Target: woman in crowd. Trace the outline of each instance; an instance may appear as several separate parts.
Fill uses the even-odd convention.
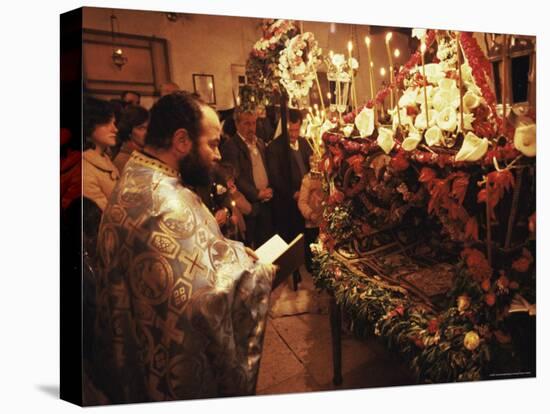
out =
[[[114,165],[106,152],[108,148],[114,146],[116,142],[117,127],[115,125],[115,119],[113,109],[109,102],[89,97],[84,101],[84,136],[85,138],[83,158],[83,196],[88,198],[96,204],[103,211],[107,204],[108,199],[119,177],[118,169]]]
[[[122,145],[117,155],[114,159],[114,164],[121,173],[133,150],[142,150],[145,144],[145,136],[147,131],[149,115],[147,109],[137,105],[130,105],[125,108],[121,114],[120,119],[117,125],[118,129],[118,138]]]

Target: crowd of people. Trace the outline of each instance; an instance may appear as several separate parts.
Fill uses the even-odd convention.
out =
[[[254,392],[268,301],[274,267],[257,262],[253,251],[277,232],[289,243],[298,233],[305,233],[307,267],[312,266],[309,245],[318,235],[323,193],[316,160],[307,141],[300,136],[302,117],[298,110],[290,110],[288,118],[288,138],[268,136],[276,131],[254,110],[237,107],[221,126],[219,114],[193,94],[166,88],[167,92],[148,110],[139,105],[139,93],[126,92],[115,103],[86,96],[83,108],[84,151],[80,170],[73,151],[62,151],[62,208],[66,217],[81,203],[80,193],[73,188],[80,183],[74,176],[82,174],[84,246],[84,353],[88,379],[105,398],[104,402],[130,402],[250,394]],[[260,139],[257,134],[260,125],[267,134]]]

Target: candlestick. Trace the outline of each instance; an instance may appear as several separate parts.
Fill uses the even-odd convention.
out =
[[[421,58],[423,77],[423,87],[424,93],[425,109],[426,125],[426,129],[430,128],[429,127],[429,122],[427,92],[427,80],[425,72],[425,63],[424,54],[426,50],[426,44],[422,42],[421,47]]]
[[[390,105],[393,110],[394,104],[394,100],[393,85],[392,87],[393,81],[393,64],[392,55],[390,49],[390,41],[392,37],[392,32],[388,32],[385,39],[387,53],[389,62],[390,76]]]
[[[355,88],[354,76],[352,64],[353,60],[352,52],[353,48],[353,44],[351,40],[349,40],[347,45],[349,56],[349,65],[351,81],[351,91],[350,95],[351,107],[354,111],[357,107]]]
[[[505,34],[503,34],[502,47],[501,45],[502,52],[502,75],[501,86],[502,108],[503,112],[502,117],[503,117],[502,128],[502,134],[506,131],[507,108],[508,94],[508,64],[507,60],[508,44],[508,36]]]
[[[462,82],[461,61],[461,48],[459,38],[460,32],[455,32],[457,49],[456,54],[457,52],[457,64],[459,76],[458,78],[459,82],[458,88],[459,86],[460,106],[460,131],[462,132],[464,127],[463,116],[464,118],[463,105],[463,93],[462,86],[463,80]]]

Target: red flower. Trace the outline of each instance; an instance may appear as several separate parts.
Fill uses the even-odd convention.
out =
[[[403,305],[400,305],[395,308],[395,312],[401,316],[403,316],[405,310]]]
[[[427,329],[430,334],[435,334],[439,328],[439,324],[437,319],[435,318],[434,318],[429,321],[429,323]]]
[[[522,257],[514,261],[512,265],[512,268],[517,271],[521,273],[523,273],[527,272],[530,266],[530,261],[524,256],[522,256]]]
[[[475,241],[479,241],[479,237],[478,224],[477,219],[474,217],[470,217],[467,222],[465,228],[465,238],[467,239],[471,239]]]
[[[511,281],[509,285],[509,288],[513,290],[515,290],[519,289],[519,284],[515,281]]]
[[[343,193],[342,192],[338,190],[334,190],[333,194],[329,197],[329,204],[333,205],[336,204],[341,204],[343,201],[345,197]]]
[[[409,167],[409,163],[407,159],[403,153],[399,152],[396,156],[391,159],[390,163],[390,167],[399,172],[405,170]]]
[[[502,275],[498,278],[497,283],[498,287],[503,290],[507,288],[508,288],[510,283],[508,278],[504,275]]]
[[[491,279],[487,278],[483,280],[481,284],[481,287],[483,291],[488,292],[490,290],[491,284],[490,280]]]
[[[494,305],[496,301],[496,297],[494,293],[487,293],[485,296],[485,301],[487,305],[491,307],[494,306]]]
[[[421,171],[421,173],[419,179],[420,182],[427,183],[428,185],[436,178],[436,174],[434,170],[428,167],[423,167]]]
[[[478,250],[474,249],[467,248],[461,253],[462,257],[464,257],[469,271],[475,280],[479,282],[483,281],[485,279],[490,279],[492,273],[492,269],[489,264],[483,253]]]

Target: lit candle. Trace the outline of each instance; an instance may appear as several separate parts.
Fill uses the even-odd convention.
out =
[[[399,49],[395,49],[394,52],[394,56],[396,59],[399,58],[400,54],[400,50]]]
[[[327,98],[330,106],[331,103],[331,100],[332,96],[330,92],[327,92]]]
[[[374,88],[373,69],[373,65],[370,46],[371,41],[369,36],[365,36],[365,41],[367,48],[368,59],[369,75],[369,79],[371,95],[371,100],[375,101],[374,100]]]
[[[392,32],[388,32],[385,39],[387,53],[389,61],[390,79],[389,78],[390,84],[390,105],[393,110],[394,102],[394,98],[393,85],[392,87],[393,81],[393,63],[392,56],[390,48],[390,41],[392,37]]]
[[[429,126],[428,104],[427,95],[427,81],[425,73],[425,62],[424,55],[426,50],[426,46],[424,42],[421,45],[421,60],[422,64],[423,80],[423,84],[424,96],[425,106],[426,128],[427,130]]]

